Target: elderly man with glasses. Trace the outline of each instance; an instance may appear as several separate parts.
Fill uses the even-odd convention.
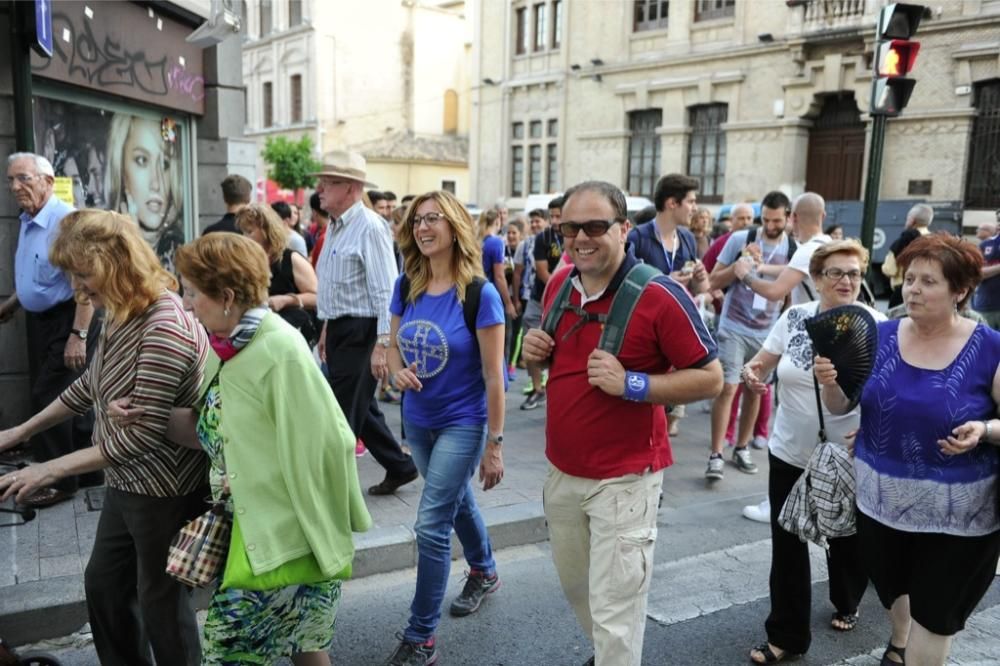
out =
[[[627,322],[613,322],[624,331],[618,355],[597,347],[612,303],[630,270],[639,262],[625,246],[629,230],[624,194],[611,183],[592,181],[577,185],[566,192],[558,230],[573,264],[554,273],[544,295],[545,328],[528,330],[523,343],[525,359],[550,365],[547,406],[546,455],[550,463],[543,496],[554,562],[565,594],[596,651],[587,664],[639,665],[641,658],[647,600],[657,528],[656,518],[664,468],[673,463],[663,405],[714,397],[722,387],[722,369],[716,358],[716,346],[685,288],[667,276],[655,275],[639,293]],[[572,287],[567,298],[558,297],[567,281]]]
[[[20,227],[14,265],[15,292],[0,304],[0,324],[10,321],[19,309],[25,310],[32,409],[39,411],[53,401],[79,376],[87,362],[87,339],[94,311],[89,303],[76,303],[70,277],[49,263],[49,248],[57,236],[61,219],[75,209],[53,195],[54,169],[47,159],[34,153],[11,154],[7,161],[7,184],[21,210]],[[32,445],[37,462],[46,462],[89,444],[89,428],[77,418],[52,427],[32,438]],[[32,507],[47,507],[73,497],[78,486],[78,477],[67,477],[54,486],[40,489],[21,503]]]
[[[356,152],[334,151],[325,155],[316,188],[322,208],[331,215],[316,267],[318,280],[317,313],[323,324],[318,350],[329,369],[329,383],[353,431],[387,472],[384,480],[368,489],[371,495],[388,495],[417,478],[418,473],[412,458],[403,452],[387,425],[375,397],[376,382],[388,380],[389,372],[387,358],[390,328],[390,301],[397,271],[389,227],[381,217],[363,204],[364,187],[377,187],[366,181],[366,160]]]

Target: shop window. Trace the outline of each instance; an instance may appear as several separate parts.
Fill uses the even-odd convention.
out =
[[[669,4],[669,0],[635,0],[634,5],[634,21],[633,30],[636,32],[650,30],[662,29],[668,27]]]
[[[522,55],[527,52],[527,9],[522,7],[515,10],[516,28],[515,54]]]
[[[633,112],[629,114],[630,138],[629,144],[628,189],[632,195],[652,197],[654,186],[659,173],[661,144],[656,130],[662,124],[662,110],[658,109]]]
[[[689,136],[687,174],[700,180],[699,200],[709,203],[722,203],[725,190],[726,137],[720,126],[727,121],[728,108],[727,104],[712,104],[690,107],[690,122],[691,132]]]
[[[302,122],[303,118],[303,102],[302,79],[301,73],[290,76],[290,99],[291,107],[290,120],[293,124]]]
[[[734,16],[735,4],[735,0],[696,0],[695,5],[695,21],[701,21],[724,18],[729,18]]]
[[[547,7],[544,3],[540,3],[533,6],[534,30],[533,50],[537,52],[544,50],[546,46],[547,28],[547,16],[546,11]]]
[[[966,207],[973,208],[1000,209],[1000,162],[995,158],[1000,152],[1000,78],[976,84],[974,102],[977,114],[973,122],[966,189]]]
[[[264,82],[262,88],[262,127],[267,128],[273,126],[273,87],[271,82]]]

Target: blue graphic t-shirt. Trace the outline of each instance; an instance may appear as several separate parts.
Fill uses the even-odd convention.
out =
[[[983,280],[975,291],[972,306],[974,310],[985,312],[992,312],[1000,310],[1000,274]],[[980,249],[983,255],[985,266],[991,266],[1000,263],[1000,234],[984,241],[980,245]]]
[[[390,306],[392,314],[400,316],[400,324],[396,340],[405,365],[417,364],[417,375],[423,386],[422,391],[407,391],[403,403],[403,418],[420,427],[431,429],[460,425],[484,425],[487,419],[486,392],[479,346],[465,324],[462,304],[458,299],[455,287],[440,295],[421,294],[413,304],[401,302],[397,278]],[[492,284],[483,284],[476,323],[477,329],[504,324],[504,311],[499,294]]]
[[[505,255],[504,250],[504,243],[498,236],[490,235],[483,239],[482,255],[482,259],[485,276],[490,283],[494,285],[494,264],[503,264]]]
[[[936,442],[948,436],[956,426],[970,420],[984,420],[995,416],[998,410],[991,395],[993,378],[1000,361],[1000,334],[980,323],[950,366],[938,371],[914,367],[901,358],[898,342],[900,319],[878,324],[878,350],[872,373],[863,390],[861,402],[861,428],[856,439],[855,458],[858,510],[894,529],[915,532],[937,532],[961,536],[983,536],[1000,528],[997,505],[997,478],[1000,471],[1000,456],[997,447],[984,442],[964,454],[951,456],[943,454]]]

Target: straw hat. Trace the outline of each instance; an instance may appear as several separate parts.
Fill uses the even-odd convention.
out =
[[[365,187],[377,189],[377,185],[367,181],[366,166],[366,159],[358,153],[344,150],[330,151],[324,155],[321,170],[309,175],[316,176],[325,176],[336,177],[361,182]]]

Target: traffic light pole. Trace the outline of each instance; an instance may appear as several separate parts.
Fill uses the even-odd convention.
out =
[[[868,250],[870,257],[874,254],[873,246],[882,167],[883,154],[887,116],[879,114],[872,115],[873,121],[866,178],[861,236],[862,245]],[[869,272],[872,266],[869,262]]]

